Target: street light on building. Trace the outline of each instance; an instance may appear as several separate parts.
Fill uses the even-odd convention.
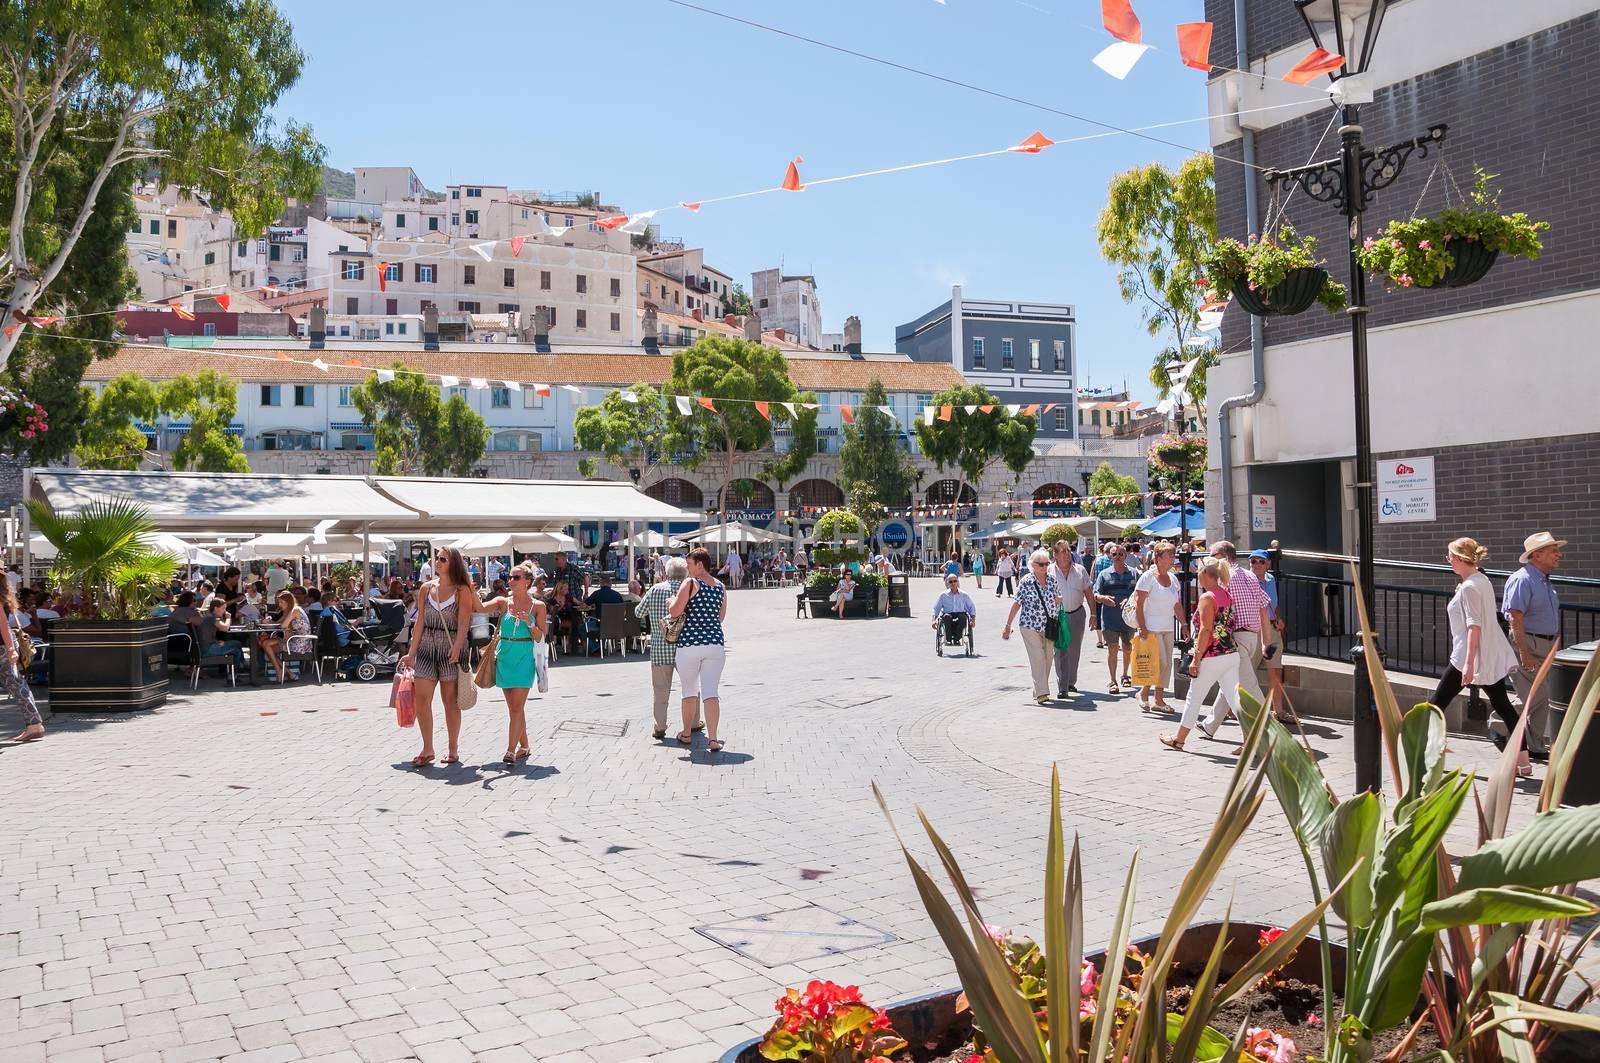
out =
[[[1365,276],[1356,257],[1363,241],[1362,218],[1371,195],[1397,181],[1411,154],[1425,155],[1444,140],[1446,127],[1440,124],[1412,139],[1372,151],[1363,146],[1359,107],[1374,100],[1367,74],[1382,21],[1391,0],[1292,0],[1318,48],[1344,58],[1343,65],[1329,74],[1335,85],[1332,94],[1341,107],[1341,156],[1289,170],[1267,170],[1263,176],[1273,186],[1287,181],[1297,185],[1312,199],[1332,204],[1349,219],[1349,314],[1351,325],[1355,427],[1354,483],[1358,521],[1358,580],[1366,614],[1375,627],[1374,475],[1371,449]],[[1381,783],[1381,734],[1364,653],[1355,652],[1353,719],[1357,789],[1377,792]]]
[[[1191,563],[1191,547],[1187,521],[1188,513],[1187,487],[1189,468],[1186,460],[1178,469],[1179,475],[1178,501],[1180,512],[1180,543],[1178,553],[1181,607],[1185,616],[1189,616],[1189,582]],[[1182,359],[1173,359],[1164,365],[1170,396],[1174,402],[1173,411],[1177,433],[1180,437],[1186,434],[1187,418],[1183,397],[1188,386],[1188,378],[1179,376],[1186,364]]]

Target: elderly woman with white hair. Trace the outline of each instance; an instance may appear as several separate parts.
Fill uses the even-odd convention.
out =
[[[685,558],[673,556],[664,559],[662,580],[651,586],[636,607],[636,616],[649,621],[654,723],[653,737],[657,742],[665,739],[672,680],[675,669],[677,644],[666,639],[663,633],[668,610],[688,572]],[[702,726],[697,719],[693,729],[698,730]]]
[[[1036,703],[1043,705],[1049,701],[1050,673],[1063,598],[1063,593],[1052,569],[1050,554],[1046,550],[1037,549],[1028,558],[1028,571],[1020,579],[1002,635],[1003,639],[1009,640],[1014,624],[1020,629],[1029,660]]]

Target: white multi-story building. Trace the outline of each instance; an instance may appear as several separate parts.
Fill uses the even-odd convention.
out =
[[[733,281],[729,275],[705,263],[703,248],[688,248],[640,255],[639,262],[641,272],[640,299],[654,302],[663,309],[692,314],[696,309],[706,318],[720,318],[727,312]],[[652,280],[656,289],[664,289],[659,300],[646,290],[646,279]],[[663,275],[671,281],[644,277],[646,272]],[[670,293],[676,293],[668,302]]]
[[[127,234],[128,255],[143,298],[154,301],[169,300],[195,290],[223,290],[234,282],[235,273],[245,268],[236,258],[235,227],[229,213],[213,210],[202,196],[172,187],[141,186],[133,194],[139,222]]]
[[[804,345],[820,347],[823,334],[820,305],[814,277],[807,275],[784,275],[779,268],[753,272],[751,296],[753,309],[766,327],[780,328]]]
[[[373,202],[421,198],[427,194],[426,187],[412,168],[404,166],[385,167],[354,167],[355,189],[354,200]]]

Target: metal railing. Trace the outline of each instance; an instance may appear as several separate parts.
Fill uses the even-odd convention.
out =
[[[1374,588],[1375,614],[1373,619],[1387,667],[1414,674],[1439,676],[1448,663],[1451,643],[1447,611],[1456,580],[1448,565],[1378,560],[1379,579]],[[1348,566],[1355,559],[1342,555],[1283,550],[1273,552],[1273,566],[1279,600],[1279,612],[1287,627],[1287,652],[1328,660],[1349,661],[1359,633],[1359,616]],[[1600,580],[1558,576],[1550,577],[1563,598],[1560,609],[1560,642],[1564,647],[1600,638]],[[1497,601],[1503,601],[1503,586],[1511,571],[1485,570],[1495,587]],[[1412,573],[1412,581],[1403,583],[1397,573]]]

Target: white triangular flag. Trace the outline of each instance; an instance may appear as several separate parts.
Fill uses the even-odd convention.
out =
[[[632,403],[638,403],[640,400],[636,392],[629,390],[625,390],[620,393],[623,400]]]
[[[692,411],[691,399],[687,396],[680,395],[675,397],[676,406],[680,414],[686,416],[690,415]]]
[[[488,241],[480,243],[469,245],[470,249],[477,254],[485,261],[492,261],[492,250],[496,241]]]
[[[1171,394],[1169,396],[1160,400],[1157,405],[1157,412],[1163,416],[1169,415],[1173,409],[1175,404]]]
[[[784,402],[780,404],[785,407],[792,418],[797,416],[796,404],[792,402]]]
[[[923,412],[923,424],[930,426],[933,424],[938,408],[931,404],[924,407]]]
[[[650,220],[658,211],[652,210],[643,213],[631,216],[627,222],[619,227],[620,231],[632,234],[642,234],[646,232]]]
[[[474,377],[469,380],[470,386],[476,389],[482,389],[489,387],[487,379],[478,377]]]
[[[1018,415],[1021,408],[1021,404],[1007,404],[1005,407],[1007,414],[1014,417]]]
[[[519,382],[511,380],[503,380],[502,382],[506,388],[512,391],[519,391],[523,388]]]
[[[448,387],[453,387],[458,386],[460,382],[459,377],[451,375],[441,375],[440,380],[441,386]]]
[[[896,417],[892,406],[884,405],[877,408],[882,411],[882,412],[892,418]]]
[[[391,382],[395,379],[396,375],[394,371],[385,369],[375,369],[378,381],[386,383]]]
[[[976,405],[964,405],[963,408],[964,412],[968,415],[972,414],[976,411],[977,407]]]
[[[549,235],[557,237],[563,236],[573,228],[573,226],[549,226]]]
[[[329,367],[320,357],[312,361],[312,366],[323,372],[328,372]]]
[[[584,394],[583,389],[572,385],[565,384],[560,386],[565,390],[581,398]],[[534,387],[538,394],[543,395],[549,395],[551,390],[549,385],[541,384],[535,384]]]
[[[1094,64],[1111,76],[1120,80],[1124,79],[1145,52],[1149,50],[1149,46],[1125,41],[1117,41],[1108,46],[1093,58]]]
[[[803,408],[814,411],[819,409],[819,403],[801,403]]]

